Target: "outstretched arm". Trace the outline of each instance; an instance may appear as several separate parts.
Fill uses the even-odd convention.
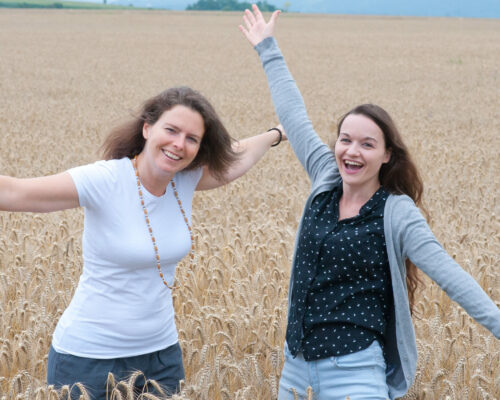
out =
[[[316,133],[308,116],[302,96],[290,73],[279,48],[273,35],[279,12],[274,12],[267,23],[257,6],[253,4],[252,11],[246,10],[243,17],[245,26],[239,25],[240,29],[250,43],[257,50],[266,74],[274,105],[280,122],[287,133],[288,138],[297,157],[314,183],[318,179],[322,181],[339,179],[338,171],[333,155],[328,146],[324,144]]]
[[[461,305],[471,317],[491,331],[496,338],[500,339],[500,310],[471,275],[464,270],[443,248],[435,238],[423,216],[410,198],[406,196],[401,196],[390,199],[397,204],[389,209],[386,207],[388,218],[393,228],[389,230],[396,240],[389,240],[388,249],[389,256],[393,255],[397,257],[398,251],[394,251],[394,246],[399,247],[402,251],[403,258],[398,262],[402,264],[406,255],[413,263],[439,285],[451,299]]]
[[[79,207],[79,201],[78,194],[72,178],[68,172],[64,172],[59,174],[42,177],[22,179],[5,176],[0,176],[0,210],[5,211],[44,212],[48,212]]]
[[[277,128],[278,130],[273,129],[255,136],[238,141],[233,144],[233,150],[240,156],[229,168],[225,175],[223,180],[219,180],[214,177],[205,165],[202,177],[199,182],[196,190],[206,190],[213,189],[228,183],[242,176],[259,161],[262,157],[272,145],[280,141],[280,136],[279,131],[281,131],[281,140],[286,140],[286,136],[280,124]]]

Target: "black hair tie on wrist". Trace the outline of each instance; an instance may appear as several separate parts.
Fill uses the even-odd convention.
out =
[[[271,147],[274,147],[280,144],[282,140],[283,134],[282,136],[282,132],[279,128],[275,127],[272,127],[274,128],[270,128],[267,132],[269,132],[274,130],[278,132],[279,134],[279,138],[277,142],[271,145]]]

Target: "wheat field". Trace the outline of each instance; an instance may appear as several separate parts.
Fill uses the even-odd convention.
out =
[[[373,101],[387,109],[397,122],[423,175],[430,226],[445,248],[475,278],[496,303],[500,305],[500,236],[499,232],[500,144],[500,20],[358,17],[282,14],[276,36],[305,99],[314,126],[325,141],[332,140],[336,119],[357,104]],[[210,98],[233,136],[240,139],[266,130],[277,124],[260,61],[236,27],[242,19],[239,13],[190,13],[158,11],[86,11],[0,10],[0,174],[24,177],[50,174],[99,159],[98,149],[110,127],[137,107],[143,100],[172,85],[190,85]],[[282,352],[286,323],[287,289],[295,232],[309,188],[308,179],[286,143],[271,149],[258,166],[236,182],[219,189],[195,194],[193,218],[198,265],[192,272],[181,262],[176,276],[183,286],[174,292],[177,322],[187,375],[179,399],[275,399],[283,360]],[[0,399],[67,399],[67,390],[57,393],[45,385],[47,355],[54,327],[70,300],[81,271],[82,209],[46,214],[0,212]],[[456,305],[429,279],[418,297],[419,320],[415,320],[419,353],[417,378],[405,399],[500,399],[500,342]],[[129,382],[110,382],[115,398],[130,398],[134,375]]]

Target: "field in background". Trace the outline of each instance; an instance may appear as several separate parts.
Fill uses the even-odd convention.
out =
[[[397,122],[421,170],[426,185],[425,200],[433,230],[447,251],[477,280],[498,305],[500,301],[500,236],[499,231],[500,137],[500,20],[338,17],[287,14],[280,16],[277,37],[303,94],[316,129],[326,141],[330,140],[338,116],[361,102],[374,102],[386,108]],[[99,159],[98,148],[110,127],[149,97],[172,85],[189,85],[201,91],[211,100],[234,136],[240,138],[267,130],[277,123],[258,58],[237,29],[240,14],[121,11],[88,11],[0,10],[0,174],[24,177],[54,173]],[[308,180],[286,143],[271,149],[259,165],[241,180],[220,189],[195,195],[194,218],[198,267],[190,273],[182,262],[176,275],[184,287],[175,292],[175,306],[187,377],[182,399],[275,399],[282,362],[289,270],[296,227],[309,188]],[[45,215],[0,213],[0,399],[50,398],[44,385],[48,349],[55,324],[71,298],[81,270],[82,210],[75,210]],[[429,280],[417,306],[422,318],[415,321],[420,359],[416,381],[406,399],[500,399],[500,344]]]

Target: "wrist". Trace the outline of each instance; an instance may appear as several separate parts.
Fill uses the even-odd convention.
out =
[[[277,141],[273,142],[271,145],[271,147],[274,147],[280,144],[282,140],[283,136],[282,132],[279,128],[275,127],[271,128],[266,132],[277,131],[279,135]]]

